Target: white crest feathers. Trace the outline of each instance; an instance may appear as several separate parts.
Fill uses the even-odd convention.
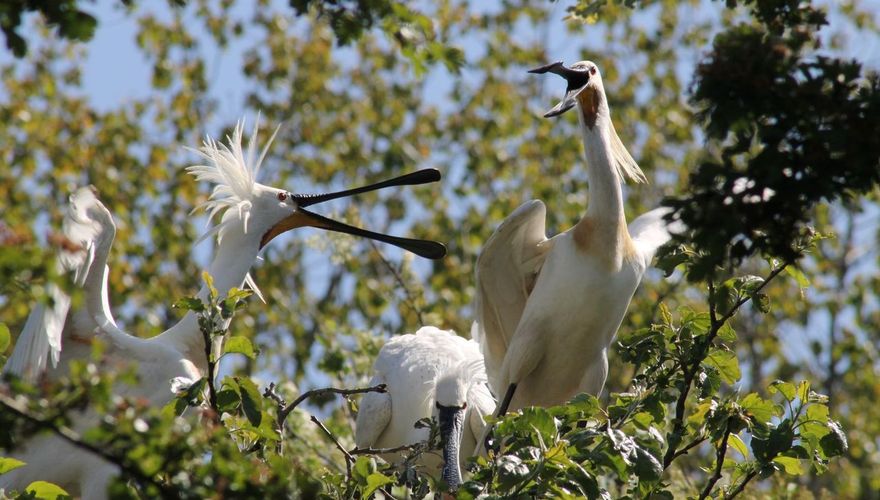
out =
[[[221,238],[225,229],[233,222],[236,215],[243,224],[243,228],[246,233],[260,167],[280,127],[277,127],[264,146],[258,158],[256,157],[259,120],[258,116],[249,139],[246,154],[243,149],[242,142],[245,120],[241,120],[236,124],[232,137],[227,136],[225,144],[207,136],[199,149],[188,148],[209,162],[205,164],[188,166],[186,170],[200,181],[205,181],[216,184],[209,198],[193,210],[205,209],[212,221],[218,213],[222,212],[221,222],[205,233],[199,241],[216,234]]]

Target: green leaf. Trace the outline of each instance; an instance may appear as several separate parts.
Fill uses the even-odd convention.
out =
[[[770,394],[781,393],[786,400],[791,401],[795,399],[797,392],[795,387],[793,383],[777,380],[772,382],[768,388]]]
[[[394,483],[394,479],[378,472],[375,472],[366,477],[366,486],[364,490],[363,497],[368,498],[379,488],[389,484]]]
[[[250,423],[255,427],[259,427],[262,420],[263,399],[258,389],[252,380],[248,378],[235,377],[235,380],[238,382],[243,412]]]
[[[746,275],[734,279],[732,284],[734,289],[744,294],[751,294],[761,286],[765,281],[763,277],[752,275]]]
[[[737,337],[735,331],[728,321],[719,328],[717,335],[720,340],[724,342],[732,342],[736,341]]]
[[[719,373],[723,381],[729,384],[733,384],[740,379],[741,373],[735,352],[721,349],[712,349],[704,361],[704,364],[715,368]]]
[[[217,391],[217,409],[222,412],[232,413],[240,405],[241,401],[241,396],[237,391],[230,389],[224,389]]]
[[[770,311],[770,303],[769,298],[766,294],[762,293],[757,293],[752,295],[752,299],[755,305],[759,311],[766,314]]]
[[[209,301],[212,302],[217,298],[218,294],[217,290],[214,285],[213,278],[207,270],[202,272],[202,277],[204,282],[209,290]]]
[[[802,271],[793,265],[790,265],[785,267],[785,272],[795,279],[801,289],[808,288],[810,285],[810,281]]]
[[[739,402],[740,406],[758,422],[766,425],[772,418],[778,414],[779,408],[776,404],[771,401],[763,399],[755,393],[750,393]]]
[[[8,326],[4,323],[0,322],[0,353],[4,353],[10,345],[11,341],[11,337],[10,332]]]
[[[655,481],[659,480],[663,472],[663,467],[656,457],[647,451],[640,447],[636,448],[636,456],[634,466],[634,471],[641,481]]]
[[[803,404],[808,401],[810,390],[810,385],[808,381],[804,380],[799,383],[797,387],[797,396]]]
[[[787,474],[797,476],[801,475],[805,472],[799,459],[787,456],[777,456],[771,461],[781,466]]]
[[[830,432],[820,439],[820,445],[826,457],[833,457],[841,455],[848,450],[848,443],[845,435],[839,423],[832,420],[826,424],[829,431]]]
[[[376,469],[375,460],[371,457],[361,455],[357,458],[352,468],[352,476],[361,484],[366,484],[368,478]]]
[[[172,307],[180,309],[193,311],[196,312],[200,312],[204,311],[205,307],[201,300],[196,297],[185,297],[178,300],[174,303]]]
[[[256,359],[258,352],[248,338],[243,336],[231,336],[226,341],[224,348],[224,354],[230,354],[235,353],[242,354],[251,359]]]
[[[740,437],[736,434],[730,434],[728,438],[728,445],[734,449],[741,454],[743,458],[748,458],[749,454],[747,447]]]
[[[34,496],[35,499],[40,500],[48,500],[65,499],[70,498],[70,495],[62,488],[52,483],[44,481],[36,481],[29,484],[24,490]]]
[[[3,474],[23,466],[27,463],[10,457],[0,457],[0,474]]]

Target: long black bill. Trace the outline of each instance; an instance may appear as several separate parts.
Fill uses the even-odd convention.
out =
[[[564,78],[567,82],[566,94],[560,102],[550,110],[544,114],[544,117],[552,117],[560,115],[573,108],[576,104],[576,95],[588,84],[590,76],[589,72],[576,70],[565,67],[561,60],[553,63],[529,70],[529,73],[539,74],[550,73],[556,74]]]
[[[446,255],[447,250],[444,244],[434,241],[399,237],[371,231],[342,223],[307,210],[299,208],[297,213],[309,220],[305,225],[367,238],[391,244],[425,258],[432,259],[441,259]]]
[[[300,207],[304,207],[331,200],[394,186],[413,185],[419,185],[438,181],[442,178],[439,170],[431,168],[420,170],[384,181],[360,187],[324,194],[295,194],[291,197],[297,202]]]
[[[465,407],[448,407],[437,404],[439,411],[439,422],[441,442],[443,447],[442,453],[444,462],[441,473],[441,477],[451,491],[456,491],[462,482],[461,472],[459,462],[460,449],[465,413]]]

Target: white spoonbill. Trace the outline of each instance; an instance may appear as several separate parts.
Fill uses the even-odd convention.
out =
[[[476,322],[472,332],[482,346],[490,385],[497,396],[504,396],[497,414],[531,405],[549,406],[563,403],[579,392],[600,393],[607,375],[607,350],[615,335],[633,295],[657,248],[670,239],[663,217],[667,209],[654,209],[626,225],[621,186],[625,178],[644,183],[645,177],[620,140],[613,125],[600,73],[594,63],[582,60],[568,69],[558,62],[530,71],[534,73],[554,72],[569,81],[564,99],[544,116],[557,116],[577,106],[587,165],[590,203],[585,214],[572,228],[549,239],[545,235],[545,206],[540,200],[527,201],[501,224],[481,251],[476,268]]]
[[[359,448],[392,448],[416,443],[428,439],[428,430],[413,427],[419,419],[435,416],[438,420],[443,444],[440,476],[454,491],[461,482],[460,466],[475,452],[477,441],[485,429],[484,416],[491,414],[495,407],[495,401],[488,389],[482,355],[476,342],[464,339],[453,332],[427,326],[414,333],[394,337],[383,346],[374,365],[374,376],[370,385],[385,384],[387,393],[367,393],[361,401],[356,421],[355,441]],[[423,464],[434,469],[440,465],[428,455],[423,455]],[[392,461],[395,456],[385,457]]]
[[[132,336],[117,328],[109,307],[106,288],[107,272],[106,261],[116,232],[112,216],[90,191],[79,191],[75,194],[67,219],[76,221],[79,225],[67,224],[66,237],[83,248],[76,260],[62,254],[62,264],[67,259],[86,295],[86,307],[65,322],[65,309],[38,307],[33,311],[4,371],[34,377],[45,367],[47,357],[60,360],[55,376],[62,370],[66,360],[87,357],[88,349],[70,347],[88,343],[97,335],[107,344],[107,358],[112,364],[137,363],[139,385],[119,387],[119,395],[144,398],[154,405],[164,404],[173,397],[170,386],[171,379],[180,377],[194,381],[205,374],[207,366],[203,336],[198,327],[196,314],[191,312],[166,332],[147,340]],[[221,220],[206,236],[217,234],[218,246],[209,270],[219,294],[225,295],[230,288],[253,283],[247,273],[263,247],[280,234],[299,227],[310,226],[362,236],[393,244],[428,258],[441,258],[445,253],[445,246],[435,242],[394,237],[349,226],[308,211],[304,207],[325,201],[394,185],[418,184],[439,180],[437,170],[424,170],[365,187],[320,195],[297,195],[255,182],[258,172],[272,139],[268,141],[260,155],[256,156],[257,126],[253,131],[246,153],[242,147],[243,123],[239,122],[227,146],[207,138],[198,152],[210,164],[188,167],[198,179],[216,184],[211,197],[203,205],[213,216],[223,211]],[[0,486],[20,488],[36,479],[49,480],[89,498],[105,498],[108,479],[116,473],[115,467],[93,456],[88,456],[56,437],[43,435],[36,437],[9,454],[29,464],[0,477]],[[76,420],[74,427],[79,430],[89,427],[98,416],[85,414]],[[207,299],[208,290],[204,287],[199,293],[199,298]]]

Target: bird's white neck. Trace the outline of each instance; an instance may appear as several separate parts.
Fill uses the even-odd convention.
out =
[[[115,327],[116,325],[109,307],[108,294],[108,286],[109,270],[107,266],[107,261],[115,238],[116,228],[109,214],[100,213],[95,216],[102,228],[95,241],[95,260],[90,267],[83,286],[84,290],[88,291],[85,298],[87,311],[91,314],[99,326],[105,327],[110,326]]]
[[[587,175],[589,183],[589,204],[585,217],[596,221],[625,224],[622,195],[621,180],[614,165],[615,159],[612,153],[611,144],[612,129],[609,108],[603,92],[593,92],[593,96],[586,96],[587,100],[596,100],[592,107],[578,101],[578,113],[587,167]]]
[[[249,235],[227,231],[216,250],[216,254],[208,270],[213,279],[213,284],[221,298],[225,296],[232,287],[241,287],[259,252],[259,241]],[[171,329],[150,340],[169,343],[182,352],[187,359],[193,363],[200,372],[204,373],[208,369],[203,335],[199,328],[196,314],[191,311]],[[209,293],[207,286],[203,286],[197,295],[202,301],[207,301]]]

